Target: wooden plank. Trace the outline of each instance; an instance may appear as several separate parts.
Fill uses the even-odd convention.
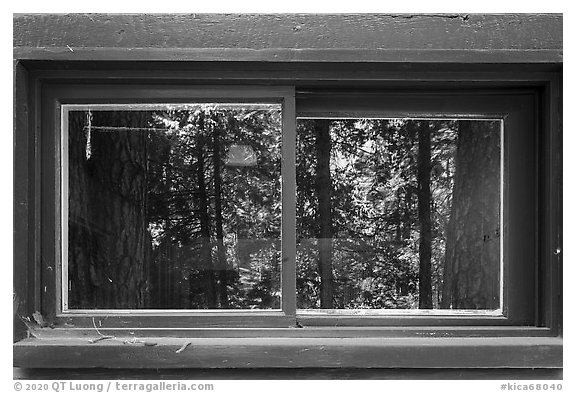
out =
[[[204,14],[180,15],[15,15],[14,20],[14,57],[18,59],[70,60],[219,61],[348,62],[525,63],[562,63],[562,14],[445,15],[392,15],[374,14],[306,15],[280,14],[268,15],[230,14],[226,15]]]
[[[149,367],[160,368],[190,368],[329,367],[393,367],[402,368],[531,367],[537,368],[562,367],[562,340],[555,338],[417,338],[248,338],[158,338],[150,337],[131,343],[110,339],[87,345],[85,339],[58,339],[48,340],[26,339],[14,344],[14,367],[95,367],[120,368],[124,367],[141,368]]]
[[[283,62],[182,62],[159,61],[155,62],[137,61],[120,62],[92,60],[93,61],[64,61],[60,62],[42,61],[28,61],[24,62],[28,67],[39,71],[38,76],[42,78],[85,81],[91,79],[103,79],[111,81],[132,80],[136,79],[169,81],[196,81],[211,80],[210,84],[244,80],[249,84],[262,83],[280,85],[293,85],[299,82],[325,81],[339,87],[348,81],[354,82],[367,81],[374,83],[409,82],[420,83],[426,81],[450,82],[461,81],[489,81],[493,83],[516,82],[520,81],[531,82],[550,79],[548,73],[561,71],[561,64],[461,64],[443,63],[439,64],[421,63],[387,63],[385,68],[379,63]]]
[[[296,311],[296,278],[297,274],[296,259],[296,166],[296,122],[295,93],[292,89],[291,95],[284,97],[282,117],[282,162],[281,166],[282,176],[282,228],[281,232],[282,242],[282,275],[281,279],[282,291],[282,306],[283,310],[286,314],[294,316],[293,327],[296,323],[295,317]]]
[[[120,326],[111,327],[107,323],[96,329],[92,327],[72,327],[38,328],[31,331],[31,335],[40,339],[75,338],[84,338],[86,341],[96,339],[101,335],[110,336],[124,340],[146,337],[234,338],[272,338],[276,337],[297,338],[303,337],[312,338],[337,338],[376,337],[383,338],[406,337],[418,338],[433,337],[553,337],[552,331],[548,328],[493,326],[445,326],[379,327],[325,327],[283,328],[263,328],[247,327],[243,328],[233,327],[225,328],[187,327],[144,327],[132,328]]]
[[[539,203],[537,195],[538,191],[538,165],[539,153],[537,149],[538,136],[536,111],[537,95],[527,95],[517,99],[517,107],[510,111],[504,120],[503,161],[503,226],[501,233],[504,243],[504,297],[505,311],[510,318],[522,324],[536,325],[536,307],[537,285],[535,271],[538,264],[538,250],[539,245],[537,224]]]
[[[153,85],[149,83],[128,86],[109,83],[101,83],[96,85],[78,84],[57,84],[45,89],[47,101],[54,106],[56,102],[64,104],[84,104],[88,102],[96,104],[132,103],[136,104],[153,103],[204,103],[208,102],[229,103],[281,103],[285,96],[289,96],[294,89],[283,86],[243,86],[237,85],[229,86],[170,84]]]
[[[491,317],[487,316],[477,317],[453,316],[449,317],[445,316],[437,316],[433,317],[427,316],[416,316],[418,315],[404,317],[392,316],[315,316],[307,315],[305,316],[297,315],[297,319],[300,325],[308,327],[328,326],[335,327],[355,327],[364,326],[368,327],[383,326],[394,326],[400,328],[408,326],[426,326],[430,327],[439,326],[500,326],[513,325],[515,321],[511,321],[504,317]]]
[[[558,49],[540,49],[534,50],[500,49],[496,50],[480,49],[438,49],[434,50],[424,49],[411,50],[407,49],[380,49],[376,50],[356,49],[237,49],[224,48],[218,49],[192,48],[188,49],[154,48],[98,48],[84,47],[71,50],[67,47],[34,48],[26,47],[16,47],[13,51],[13,58],[21,60],[78,61],[100,60],[105,61],[172,61],[176,62],[193,61],[228,62],[311,62],[392,63],[406,62],[413,63],[456,63],[460,64],[471,63],[507,63],[511,64],[530,63],[563,63],[563,51]]]
[[[527,95],[534,95],[536,90],[532,88],[520,89],[494,89],[477,87],[476,89],[456,89],[452,90],[427,88],[423,90],[398,89],[390,88],[384,91],[373,91],[368,90],[352,92],[342,91],[299,91],[297,99],[297,116],[332,116],[355,117],[369,116],[382,117],[408,117],[429,116],[434,118],[455,116],[469,118],[488,118],[497,119],[514,111],[523,105]]]
[[[95,312],[91,315],[87,314],[75,314],[58,316],[55,320],[56,326],[65,327],[72,327],[92,329],[96,325],[98,329],[109,329],[122,328],[129,329],[154,328],[167,330],[185,328],[212,328],[216,327],[239,328],[272,327],[289,327],[294,326],[294,316],[284,315],[280,312],[270,313],[225,313],[182,313],[176,314],[168,312],[157,312],[156,316],[146,315],[131,315],[127,312],[120,314],[109,314]]]
[[[41,121],[41,91],[42,83],[33,70],[30,70],[29,108],[31,116],[29,117],[30,139],[31,147],[29,153],[29,165],[33,168],[29,173],[29,182],[33,185],[31,191],[30,197],[33,202],[33,207],[29,210],[30,218],[30,224],[32,228],[33,234],[30,244],[31,250],[30,254],[31,258],[28,262],[28,268],[31,270],[29,274],[29,290],[31,294],[31,312],[36,311],[40,311],[42,306],[41,301],[42,279],[41,280],[42,258],[42,221],[41,217],[42,207],[42,194],[41,189],[42,175],[41,148],[43,137]]]
[[[30,248],[33,231],[29,221],[30,201],[29,167],[30,145],[28,98],[28,71],[20,64],[15,61],[13,65],[14,83],[13,87],[14,103],[14,178],[13,223],[14,227],[13,250],[14,263],[13,268],[13,289],[15,297],[14,306],[14,340],[26,337],[25,328],[20,320],[20,316],[30,315],[29,282],[28,278],[29,272],[28,262],[30,258]]]
[[[13,19],[14,33],[13,43],[15,47],[57,48],[71,48],[75,51],[81,48],[237,48],[260,49],[272,48],[317,49],[464,49],[469,50],[496,49],[562,49],[562,14],[405,14],[397,15],[375,14],[125,14],[40,14],[28,15],[16,14]]]
[[[95,312],[61,314],[54,320],[57,327],[93,328],[95,322],[99,328],[115,329],[119,328],[140,329],[144,328],[167,329],[223,327],[232,328],[282,327],[294,327],[295,323],[294,316],[278,312],[264,313],[253,312],[249,313],[199,313],[194,311],[176,314],[169,311],[146,315],[138,312],[109,313]],[[418,327],[451,326],[457,327],[468,326],[484,327],[489,326],[511,326],[515,322],[503,317],[475,316],[477,317],[459,315],[451,316],[356,316],[352,315],[346,316],[305,316],[297,315],[296,319],[303,327],[329,326],[334,327],[357,326],[378,327],[405,327],[414,326]]]
[[[541,111],[542,127],[540,139],[543,163],[540,174],[542,178],[540,182],[541,192],[539,196],[543,202],[540,220],[541,246],[539,251],[543,262],[536,273],[541,281],[538,296],[540,311],[540,317],[539,322],[541,326],[551,326],[554,332],[560,336],[562,329],[562,270],[563,266],[562,215],[562,135],[563,131],[562,100],[562,84],[561,77],[556,77],[546,86],[547,98],[541,102]]]
[[[66,369],[66,379],[75,380],[79,379],[92,380],[104,379],[161,380],[177,379],[182,380],[324,380],[332,379],[343,380],[443,380],[449,384],[451,380],[547,380],[563,380],[563,369],[534,369],[502,368],[464,369],[460,368],[450,369],[391,369],[373,368],[369,369],[343,368],[274,369],[270,368],[252,369],[107,369],[100,369]],[[13,379],[40,380],[57,380],[62,378],[62,369],[33,369],[13,368]],[[213,386],[218,386],[219,382],[215,382]]]
[[[40,200],[40,238],[41,246],[39,250],[41,263],[39,267],[40,280],[40,303],[35,311],[41,312],[46,321],[50,323],[54,321],[57,310],[58,299],[60,298],[57,288],[56,278],[60,244],[60,205],[59,197],[60,183],[59,175],[60,169],[59,161],[60,151],[60,122],[59,103],[53,100],[42,90],[40,102],[41,134],[42,139],[38,146],[39,154],[36,158],[40,168],[38,174],[41,191],[36,195]]]

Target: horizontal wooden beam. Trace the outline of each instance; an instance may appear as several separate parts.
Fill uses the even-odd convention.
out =
[[[306,62],[320,61],[337,62],[538,63],[562,63],[562,14],[440,14],[400,15],[366,14],[337,15],[323,14],[197,14],[133,15],[87,14],[47,15],[14,15],[14,58],[25,60],[64,60],[227,61]]]
[[[476,63],[491,64],[495,63],[516,64],[533,63],[537,64],[562,63],[563,59],[562,49],[531,49],[527,50],[507,49],[490,50],[484,49],[379,49],[375,50],[355,49],[290,49],[200,48],[90,48],[46,47],[42,48],[16,47],[13,53],[14,59],[21,60],[80,61],[96,60],[103,61],[169,61],[184,62],[188,61],[233,62],[319,62],[384,63]]]
[[[389,369],[377,368],[363,369],[338,367],[340,368],[304,368],[292,369],[288,368],[230,369],[114,369],[107,368],[73,369],[66,369],[66,378],[72,380],[78,379],[93,380],[101,379],[164,380],[172,379],[185,380],[322,380],[330,379],[347,380],[441,380],[450,385],[450,380],[525,380],[533,379],[544,380],[563,380],[563,369],[543,369],[495,368],[465,369],[461,368],[441,369],[403,369],[393,368]],[[33,369],[13,368],[13,379],[57,380],[62,378],[62,370],[51,368]]]
[[[64,338],[92,340],[98,338],[100,334],[108,336],[121,337],[128,339],[154,336],[159,337],[219,338],[351,338],[368,337],[385,339],[402,337],[407,338],[439,338],[456,337],[460,338],[481,337],[553,337],[551,330],[547,328],[504,326],[460,327],[456,326],[436,327],[426,327],[408,326],[400,328],[394,327],[348,327],[344,326],[332,327],[278,328],[161,328],[147,327],[143,328],[111,327],[100,326],[97,331],[92,327],[69,327],[35,328],[28,331],[32,337],[42,340],[60,339]]]
[[[159,48],[241,48],[258,49],[281,48],[304,49],[460,49],[479,50],[518,49],[522,50],[545,49],[562,49],[562,25],[563,19],[561,14],[309,14],[36,14],[30,15],[16,14],[14,18],[14,47],[48,47]]]
[[[148,337],[130,340],[112,339],[101,340],[91,344],[85,339],[64,338],[54,339],[26,339],[14,344],[14,366],[30,368],[58,367],[63,368],[101,367],[110,368],[249,368],[273,367],[278,368],[312,367],[407,368],[480,368],[484,367],[539,368],[551,368],[562,367],[562,340],[557,338],[532,337],[528,338],[313,338],[169,338]]]

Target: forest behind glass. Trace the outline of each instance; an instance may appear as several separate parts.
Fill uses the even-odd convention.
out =
[[[298,118],[296,134],[296,196],[281,195],[282,112],[280,104],[192,104],[138,108],[70,110],[67,120],[67,241],[68,308],[73,309],[281,309],[281,232],[282,198],[296,198],[296,232],[297,307],[301,309],[445,309],[496,310],[501,303],[501,120],[333,118]]]

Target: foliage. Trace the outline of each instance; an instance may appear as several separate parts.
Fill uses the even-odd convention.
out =
[[[330,126],[331,142],[332,218],[334,238],[332,266],[335,285],[335,308],[413,308],[418,306],[418,244],[416,156],[418,151],[416,132],[422,121],[393,119],[342,119],[332,121]],[[319,279],[316,273],[317,256],[315,236],[318,232],[317,203],[314,186],[316,159],[314,152],[314,119],[299,121],[297,139],[297,167],[298,285],[298,303],[301,308],[319,308]],[[436,303],[439,295],[444,254],[446,219],[449,215],[454,168],[456,123],[447,121],[429,121],[434,129],[432,141],[432,178],[434,239],[433,246],[433,272],[435,285]]]
[[[263,309],[280,307],[281,257],[281,114],[279,105],[196,104],[187,106],[175,106],[147,113],[149,131],[111,131],[115,124],[102,124],[100,132],[144,132],[146,140],[145,156],[146,212],[150,262],[145,287],[149,294],[145,308],[218,308]],[[419,128],[427,122],[431,129],[432,288],[434,308],[440,304],[447,232],[451,211],[457,141],[458,122],[453,120],[393,119],[356,118],[330,120],[330,189],[320,191],[330,193],[332,235],[331,246],[334,307],[342,309],[409,309],[418,307],[419,240],[417,158]],[[317,153],[314,119],[302,119],[298,121],[296,150],[297,168],[297,301],[299,309],[320,308],[318,191],[315,186]],[[87,136],[86,151],[96,149]],[[91,151],[86,160],[99,156]],[[126,111],[123,116],[130,117],[135,113]]]
[[[149,220],[158,268],[163,262],[170,265],[171,281],[182,290],[180,304],[187,308],[209,308],[207,298],[214,295],[205,292],[218,290],[228,298],[230,308],[279,308],[280,168],[280,120],[278,107],[200,105],[194,109],[157,112],[153,115],[153,126],[167,128],[163,133],[150,133],[150,146],[154,146],[154,152],[150,154],[149,202]],[[257,166],[234,166],[226,164],[230,146],[250,146],[256,156]],[[181,251],[182,259],[178,261],[172,254],[168,256],[164,246]],[[218,247],[224,246],[225,266],[218,266]],[[206,287],[206,279],[214,281],[204,290],[196,289]],[[177,299],[169,299],[170,304],[179,303]],[[158,287],[159,296],[165,288]],[[219,184],[218,194],[216,188],[217,180]],[[204,260],[207,254],[211,260]],[[202,233],[203,224],[207,229]],[[203,179],[200,185],[199,176]]]

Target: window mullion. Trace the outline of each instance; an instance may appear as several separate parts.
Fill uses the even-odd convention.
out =
[[[282,309],[286,315],[295,315],[296,311],[296,167],[295,154],[296,132],[296,119],[294,90],[290,95],[286,97],[283,103],[282,120],[282,166],[281,170],[282,182],[282,228],[281,232],[282,250]]]

